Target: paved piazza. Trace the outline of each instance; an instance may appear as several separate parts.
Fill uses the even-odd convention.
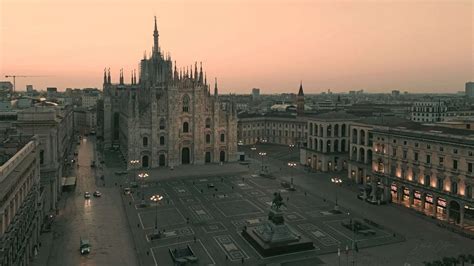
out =
[[[351,247],[354,237],[359,248],[404,241],[403,237],[386,228],[370,226],[369,230],[373,230],[373,235],[353,235],[352,231],[342,226],[342,222],[352,219],[364,220],[362,218],[354,217],[349,210],[340,207],[340,213],[334,213],[334,203],[304,191],[298,185],[296,192],[283,189],[279,181],[247,174],[224,176],[179,178],[148,183],[142,188],[135,189],[132,194],[122,196],[139,254],[143,265],[173,265],[169,250],[189,246],[198,256],[200,265],[223,265],[235,263],[250,265],[266,264],[271,262],[300,261],[309,265],[322,264],[317,255],[337,252],[338,248],[345,250],[346,246]],[[266,258],[261,257],[243,238],[240,233],[244,226],[258,225],[266,221],[274,192],[280,192],[286,205],[283,209],[286,223],[312,240],[315,246],[315,250]],[[150,236],[155,232],[155,219],[159,230],[164,232],[159,240],[151,240]],[[149,197],[156,194],[163,195],[163,200],[157,204],[149,201]],[[142,198],[148,203],[147,207],[141,206]],[[137,227],[133,226],[137,221]]]

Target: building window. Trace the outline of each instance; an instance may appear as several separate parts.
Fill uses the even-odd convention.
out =
[[[443,166],[444,162],[444,158],[443,157],[439,157],[439,165],[442,166]]]
[[[220,135],[220,141],[223,142],[225,141],[225,135],[226,134],[222,133]]]
[[[441,145],[439,148],[440,153],[441,152],[445,151],[444,150],[444,149]]]
[[[182,105],[183,103],[182,108],[183,112],[189,112],[189,104],[190,100],[188,95],[185,95],[183,98]]]
[[[405,149],[403,152],[403,159],[407,159],[407,152]]]
[[[183,131],[184,133],[188,133],[189,131],[189,126],[188,122],[184,122],[183,125]]]
[[[40,163],[41,165],[44,164],[44,150],[40,150]]]
[[[443,179],[439,178],[437,180],[437,189],[442,190],[443,188]]]
[[[473,172],[473,164],[472,163],[468,163],[468,172],[471,173]]]
[[[165,119],[161,118],[159,124],[159,126],[160,130],[164,130],[165,128]]]
[[[211,126],[211,119],[210,118],[206,118],[205,125],[206,128],[210,128]]]
[[[473,156],[473,152],[471,151],[469,151],[468,154],[469,156]]]
[[[458,154],[458,149],[453,149],[453,153],[456,154]]]
[[[392,148],[392,156],[395,157],[397,153],[397,151],[395,147],[393,150]]]
[[[427,144],[427,149],[431,149],[431,145],[429,144]]]
[[[163,145],[161,146],[165,145],[165,137],[164,136],[160,136],[160,145]]]
[[[417,161],[418,161],[418,154],[416,151],[414,154],[414,160]]]
[[[402,144],[407,145],[407,141],[403,141],[405,142]]]
[[[426,155],[426,163],[429,164],[431,163],[431,156],[430,155]]]
[[[457,160],[453,160],[453,169],[458,169],[458,161]]]
[[[429,186],[430,184],[430,175],[425,175],[424,180],[424,184],[425,186]]]
[[[415,145],[415,147],[419,147],[419,143],[416,142]]]
[[[455,194],[459,193],[458,192],[458,187],[457,182],[452,182],[451,185],[451,192]]]
[[[148,138],[147,137],[143,137],[142,143],[143,141],[143,145],[145,148],[148,144]]]
[[[472,198],[472,187],[468,185],[467,187],[466,185],[466,193],[465,193],[468,198]]]
[[[205,136],[206,140],[206,143],[210,143],[211,142],[211,138],[210,134],[206,134],[206,138]]]

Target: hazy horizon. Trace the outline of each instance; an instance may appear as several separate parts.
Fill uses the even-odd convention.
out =
[[[150,52],[152,48],[153,16],[157,15],[160,46],[162,51],[169,52],[180,68],[202,62],[209,81],[217,77],[221,93],[248,93],[256,86],[264,94],[287,92],[296,93],[301,79],[307,94],[327,91],[340,92],[362,89],[367,92],[388,92],[392,90],[408,91],[414,93],[441,93],[462,91],[466,82],[474,79],[473,1],[327,1],[281,0],[239,1],[235,0],[219,1],[160,1],[140,0],[136,1],[88,0],[83,1],[35,0],[0,0],[1,27],[0,36],[0,80],[7,80],[4,75],[43,75],[47,77],[17,78],[17,90],[24,90],[27,83],[38,89],[55,86],[60,90],[67,88],[102,87],[103,69],[110,66],[113,82],[118,82],[119,69],[123,67],[126,83],[130,81],[130,71],[136,68],[145,51]]]

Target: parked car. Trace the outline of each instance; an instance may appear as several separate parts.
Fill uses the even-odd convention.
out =
[[[82,239],[81,237],[80,244],[80,251],[81,255],[89,254],[91,250],[91,246],[89,240],[87,239]]]
[[[84,195],[85,200],[86,199],[90,199],[90,196],[91,198],[90,192],[85,192]]]
[[[208,183],[207,186],[209,188],[213,188],[216,186],[212,183]]]
[[[94,197],[101,197],[101,192],[97,191],[96,191],[93,193]]]
[[[129,187],[125,187],[123,190],[125,195],[129,195],[131,193],[131,189]]]

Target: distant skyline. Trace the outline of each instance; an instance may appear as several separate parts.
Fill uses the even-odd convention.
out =
[[[102,88],[103,69],[110,66],[113,82],[118,82],[119,70],[123,67],[126,83],[130,81],[130,70],[137,69],[145,50],[150,53],[153,43],[153,17],[157,15],[160,46],[163,51],[171,53],[172,59],[177,61],[179,68],[202,62],[210,82],[217,76],[220,92],[249,93],[253,87],[260,88],[262,93],[297,92],[301,79],[306,93],[317,93],[329,90],[336,92],[362,89],[368,92],[388,92],[392,90],[415,92],[454,92],[463,90],[466,82],[474,79],[474,64],[473,1],[439,0],[428,1],[388,0],[373,1],[359,0],[332,1],[326,0],[155,0],[117,1],[109,0],[0,0],[0,80],[7,80],[4,75],[45,75],[41,77],[16,79],[17,90],[24,90],[27,84],[32,84],[37,90],[55,86],[59,89],[90,87]]]

